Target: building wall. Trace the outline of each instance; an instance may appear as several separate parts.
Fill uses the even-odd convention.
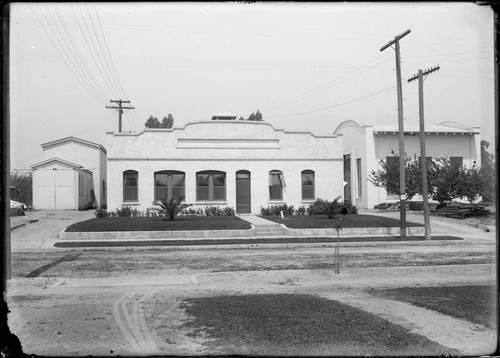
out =
[[[335,133],[343,135],[344,154],[351,152],[353,173],[351,180],[353,190],[353,194],[356,199],[356,205],[362,208],[371,208],[381,202],[398,200],[398,195],[388,195],[385,189],[375,187],[368,179],[371,171],[382,169],[379,163],[380,159],[385,161],[387,156],[393,156],[392,151],[398,156],[399,150],[399,138],[398,133],[374,134],[372,126],[362,126],[353,121],[346,121],[338,127]],[[450,134],[438,133],[426,134],[426,156],[434,158],[457,156],[462,157],[464,165],[471,167],[476,161],[476,166],[480,166],[480,138],[479,134],[460,133]],[[414,135],[405,135],[405,149],[406,155],[411,157],[420,156],[420,139],[418,133]],[[357,197],[357,184],[356,161],[357,157],[362,159],[362,198]],[[421,200],[420,196],[415,196],[413,200]]]
[[[164,129],[150,129],[138,134],[108,133],[107,137],[108,159],[108,208],[112,210],[124,205],[135,206],[141,209],[151,207],[154,197],[154,172],[162,170],[173,170],[185,172],[185,182],[186,202],[194,203],[198,206],[218,205],[236,207],[236,170],[247,170],[251,172],[251,213],[259,213],[261,206],[283,203],[297,207],[312,202],[301,200],[301,170],[311,170],[315,171],[315,197],[331,200],[343,194],[342,173],[342,146],[341,137],[329,136],[314,136],[307,132],[286,132],[282,130],[275,130],[270,124],[263,122],[231,121],[204,121],[187,124],[184,128]],[[218,170],[226,173],[226,202],[196,202],[196,172],[207,170]],[[127,170],[136,170],[139,174],[139,199],[137,203],[123,203],[123,172]],[[286,184],[282,201],[269,201],[269,175],[270,170],[279,170],[283,172]]]
[[[104,195],[104,189],[102,186],[102,181],[106,179],[106,154],[100,149],[96,147],[75,141],[69,141],[44,148],[44,161],[55,157],[78,164],[89,170],[93,173],[94,183],[94,192],[99,205],[102,205],[102,199]]]

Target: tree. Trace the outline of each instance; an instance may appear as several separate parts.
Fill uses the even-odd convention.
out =
[[[172,128],[174,123],[174,119],[172,115],[172,114],[169,113],[167,117],[164,117],[161,123],[161,128]]]
[[[481,194],[484,202],[494,202],[496,198],[496,191],[495,184],[496,180],[495,161],[494,154],[488,152],[489,142],[482,140],[481,143],[481,164],[480,171],[483,181],[483,190]]]
[[[485,181],[480,171],[480,169],[475,166],[475,161],[472,168],[468,168],[464,167],[459,169],[454,193],[456,197],[466,197],[471,204],[478,199],[483,192]]]
[[[145,127],[148,128],[160,128],[161,124],[157,117],[153,117],[153,115],[150,115],[150,116],[146,122],[145,123]]]
[[[262,115],[260,111],[258,110],[254,113],[250,114],[250,115],[247,120],[250,121],[263,121]]]
[[[380,162],[381,169],[372,171],[369,176],[368,180],[377,187],[385,188],[388,193],[394,193],[398,194],[400,191],[400,182],[399,161],[399,157],[394,157],[395,160],[388,162],[381,160]],[[405,189],[406,199],[410,200],[417,194],[422,194],[422,178],[421,165],[415,154],[413,160],[405,155]],[[428,194],[432,193],[432,183],[428,182]],[[430,165],[427,165],[427,175],[430,176]],[[392,152],[393,156],[395,154],[393,150]]]
[[[32,205],[32,172],[24,173],[20,173],[15,171],[10,174],[10,184],[17,189],[18,193],[17,197],[12,200],[15,200],[21,202],[28,206]]]
[[[451,165],[450,159],[445,158],[437,158],[431,165],[431,170],[428,179],[428,184],[433,188],[429,192],[434,200],[438,201],[442,205],[451,201],[457,197],[457,189],[460,167]]]

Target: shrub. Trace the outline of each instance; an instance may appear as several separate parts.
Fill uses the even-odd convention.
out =
[[[99,218],[100,217],[107,217],[109,216],[107,210],[101,207],[95,210],[95,216]]]
[[[304,206],[299,206],[301,207],[297,208],[296,213],[296,215],[305,215],[306,213],[306,207]]]
[[[306,210],[309,215],[326,215],[330,218],[334,218],[341,210],[342,204],[338,202],[338,198],[334,199],[332,202],[318,198],[314,203],[310,204]]]
[[[159,198],[161,199],[155,202],[160,207],[158,211],[163,215],[164,215],[173,221],[178,214],[183,210],[192,205],[190,204],[182,203],[183,197],[178,198],[180,199],[175,199],[171,198],[169,201],[164,198]]]
[[[265,208],[261,206],[261,215],[264,216],[279,216],[282,210],[284,215],[294,215],[295,211],[293,205],[289,206],[286,204],[283,204],[279,205],[272,205]]]
[[[470,216],[485,216],[490,214],[489,210],[483,207],[475,205],[473,205],[470,210]]]
[[[116,215],[119,217],[132,217],[132,210],[130,207],[126,206],[116,210]]]
[[[204,212],[206,216],[234,216],[235,212],[234,208],[227,206],[229,207],[221,207],[207,206],[209,207],[205,207]]]
[[[342,205],[341,214],[358,214],[358,208],[357,206],[352,204],[353,203],[345,203]]]

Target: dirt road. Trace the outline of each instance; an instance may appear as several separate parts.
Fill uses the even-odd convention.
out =
[[[14,279],[10,280],[7,298],[10,311],[9,326],[21,341],[25,353],[43,355],[143,355],[147,354],[192,355],[212,353],[203,344],[204,338],[193,338],[182,325],[188,317],[180,306],[185,298],[256,293],[303,293],[329,298],[363,309],[464,354],[490,354],[496,343],[496,332],[482,326],[407,304],[370,295],[369,288],[494,284],[496,280],[495,250],[496,235],[475,229],[458,227],[445,223],[435,224],[435,229],[465,237],[458,241],[359,243],[344,244],[341,248],[342,262],[341,273],[335,276],[333,268],[334,245],[274,245],[270,247],[202,247],[186,249],[174,248],[63,250],[50,247],[61,227],[79,219],[63,213],[14,230],[12,239],[17,245],[13,255]],[[41,268],[35,278],[23,277]]]

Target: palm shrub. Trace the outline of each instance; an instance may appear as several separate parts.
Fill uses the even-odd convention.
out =
[[[176,216],[183,210],[187,208],[193,204],[182,203],[185,197],[179,197],[179,199],[172,198],[168,200],[164,198],[159,198],[161,199],[155,202],[160,207],[159,212],[167,217],[172,221],[175,220]]]
[[[330,218],[333,219],[337,214],[341,212],[342,207],[342,203],[338,201],[340,197],[336,197],[332,202],[319,198],[313,203],[312,202],[306,210],[309,215],[326,215]]]

